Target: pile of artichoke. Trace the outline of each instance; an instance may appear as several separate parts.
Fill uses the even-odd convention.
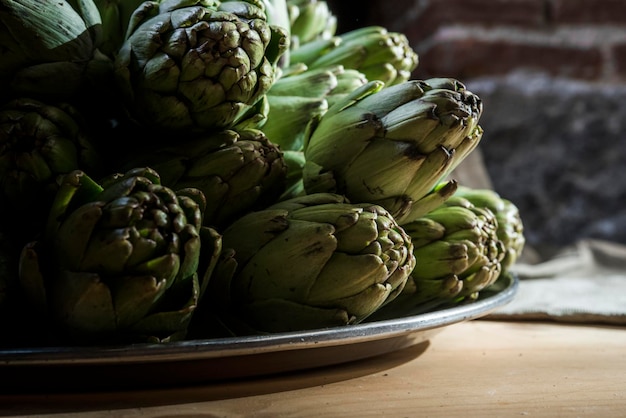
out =
[[[158,342],[303,330],[355,324],[380,317],[399,316],[470,302],[509,271],[525,246],[521,217],[514,204],[490,190],[474,190],[461,186],[450,174],[481,141],[482,101],[459,81],[450,78],[410,79],[419,59],[404,35],[374,26],[337,34],[337,19],[326,2],[311,0],[0,0],[0,346]]]

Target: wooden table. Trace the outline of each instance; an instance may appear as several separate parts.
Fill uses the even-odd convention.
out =
[[[54,418],[65,416],[98,417],[212,418],[219,417],[470,417],[544,416],[565,417],[626,417],[626,328],[540,323],[475,320],[446,327],[428,342],[383,356],[323,369],[223,384],[161,390],[108,393],[80,393],[0,395],[0,415],[29,415]]]

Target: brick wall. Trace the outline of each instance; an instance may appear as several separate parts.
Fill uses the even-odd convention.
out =
[[[404,33],[420,56],[420,64],[415,73],[416,77],[449,76],[465,79],[489,75],[504,74],[522,69],[544,72],[549,75],[591,81],[626,82],[626,1],[622,0],[397,0],[393,1],[370,1],[367,21],[371,24],[381,24],[391,30]]]
[[[392,31],[404,33],[421,58],[413,78],[452,77],[460,80],[483,99],[484,111],[481,121],[485,134],[476,153],[492,181],[492,187],[519,207],[524,220],[529,247],[536,250],[537,258],[541,259],[581,239],[603,239],[626,243],[626,192],[623,172],[626,165],[626,0],[338,0],[329,2],[338,15],[340,32],[367,25],[381,25]]]

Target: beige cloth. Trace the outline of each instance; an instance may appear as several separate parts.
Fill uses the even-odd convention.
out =
[[[520,277],[519,289],[513,301],[488,316],[489,319],[550,320],[566,322],[615,324],[626,325],[626,246],[610,242],[587,239],[581,241],[571,248],[567,248],[550,260],[536,264],[516,264],[513,270]]]

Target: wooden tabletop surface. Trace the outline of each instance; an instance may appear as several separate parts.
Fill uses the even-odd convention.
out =
[[[0,416],[83,417],[143,417],[170,418],[263,417],[501,417],[545,416],[564,417],[626,417],[626,327],[476,320],[446,327],[428,342],[382,356],[326,368],[242,381],[183,388],[116,392],[0,395]]]

